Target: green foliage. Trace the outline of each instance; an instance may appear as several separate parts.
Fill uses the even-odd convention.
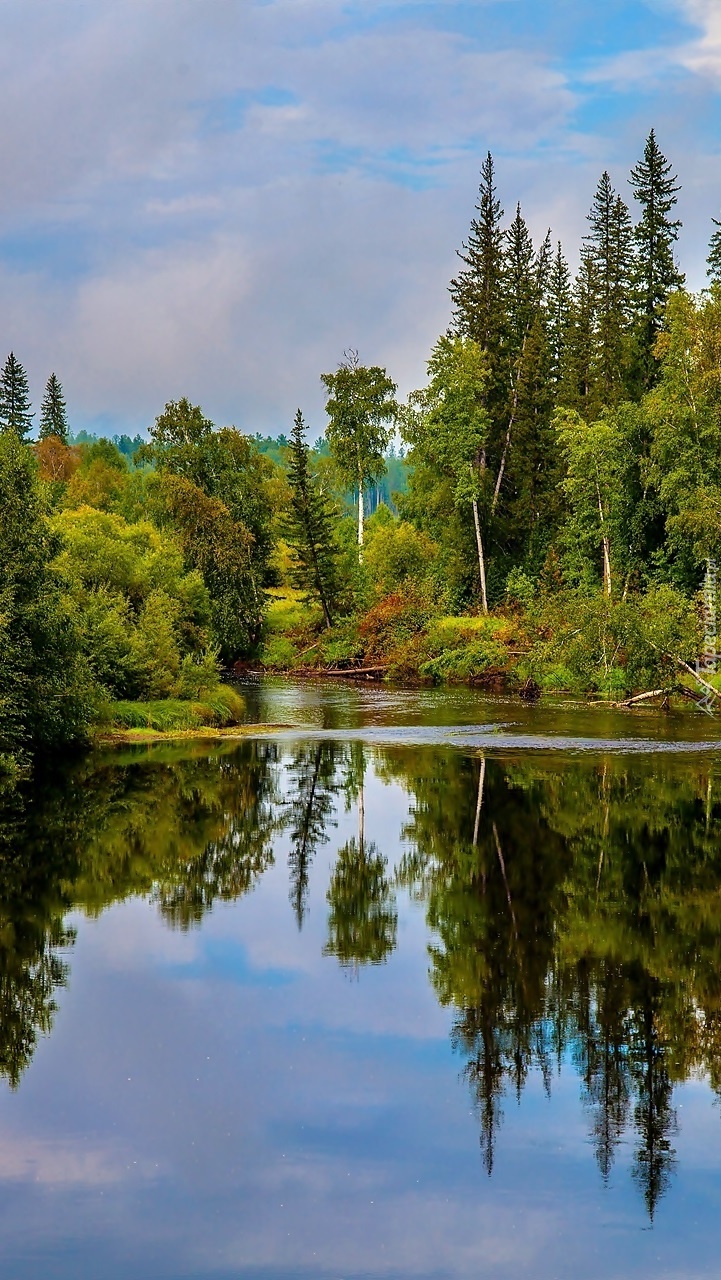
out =
[[[3,657],[0,667],[0,751],[7,753],[34,747],[44,750],[83,738],[92,705],[92,685],[79,649],[77,633],[59,580],[51,566],[59,546],[47,518],[34,457],[14,431],[0,433],[0,639]]]
[[[262,621],[264,584],[270,551],[271,510],[268,487],[273,465],[259,454],[251,441],[233,428],[216,429],[200,410],[184,400],[168,403],[150,431],[152,443],[142,454],[154,462],[161,476],[158,491],[159,517],[169,522],[178,532],[188,564],[200,572],[211,597],[211,629],[224,661],[229,662],[252,650],[259,640]]]
[[[359,492],[359,546],[363,544],[363,508],[365,487],[385,471],[385,452],[389,444],[398,411],[395,395],[397,388],[384,369],[378,366],[367,367],[359,364],[356,353],[350,353],[335,373],[320,375],[327,394],[326,409],[328,420],[326,436],[332,455],[346,484]]]
[[[721,283],[721,221],[714,218],[712,220],[715,229],[710,238],[708,255],[707,260],[707,276],[710,277],[712,283],[717,284]]]
[[[375,599],[399,590],[407,583],[426,583],[431,587],[436,587],[438,608],[442,607],[443,589],[439,567],[439,547],[428,535],[408,521],[395,519],[386,506],[381,506],[369,521],[364,566],[366,578],[372,585]]]
[[[296,645],[289,639],[280,635],[270,635],[265,640],[260,651],[259,658],[263,667],[269,670],[284,670],[294,667],[298,653]]]
[[[701,640],[697,615],[693,603],[668,585],[650,590],[647,594],[613,602],[602,596],[564,593],[541,602],[528,619],[537,636],[523,664],[541,687],[564,688],[573,692],[595,691],[611,700],[643,689],[674,686],[678,677],[677,657],[690,663],[699,650]]]
[[[721,287],[716,285],[698,300],[682,292],[669,300],[664,331],[657,344],[660,372],[659,384],[645,402],[645,411],[652,426],[651,473],[667,515],[667,529],[672,548],[690,547],[697,563],[721,551]]]
[[[517,565],[509,573],[506,580],[506,599],[511,606],[515,605],[527,609],[532,605],[536,591],[533,579]]]
[[[167,533],[163,533],[148,522],[128,523],[120,516],[85,507],[75,511],[63,511],[52,522],[63,543],[55,567],[67,584],[83,655],[100,686],[115,698],[157,698],[176,694],[188,674],[186,659],[212,664],[217,669],[216,655],[207,656],[211,607],[208,593],[198,572],[187,572],[180,547]]]
[[[508,657],[505,646],[492,640],[476,640],[454,649],[446,649],[439,655],[421,664],[419,669],[420,675],[439,680],[467,680],[481,675],[493,668],[503,668]]]

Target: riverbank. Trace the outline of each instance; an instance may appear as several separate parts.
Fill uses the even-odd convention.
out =
[[[713,675],[700,682],[694,672],[695,656],[701,648],[698,606],[669,587],[662,587],[619,601],[559,592],[498,609],[489,614],[435,615],[432,605],[409,594],[390,596],[324,630],[316,608],[295,591],[275,590],[270,597],[258,667],[263,672],[289,676],[382,681],[423,686],[465,684],[493,694],[513,695],[531,701],[547,696],[565,695],[607,705],[628,705],[641,698],[690,703],[721,694],[721,679]]]

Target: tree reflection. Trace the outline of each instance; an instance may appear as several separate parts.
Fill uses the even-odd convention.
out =
[[[196,926],[218,901],[232,901],[250,890],[274,861],[273,842],[282,831],[289,836],[290,899],[299,929],[305,919],[311,870],[319,848],[329,840],[339,795],[357,816],[357,833],[337,850],[327,892],[327,953],[352,970],[386,961],[397,944],[396,890],[403,889],[423,907],[430,933],[430,978],[439,1002],[453,1010],[452,1039],[475,1104],[484,1168],[493,1172],[508,1096],[521,1097],[531,1073],[539,1072],[548,1093],[563,1062],[574,1064],[601,1177],[609,1179],[621,1141],[633,1137],[632,1173],[652,1219],[676,1167],[674,1088],[700,1072],[721,1097],[721,802],[713,765],[616,758],[547,763],[479,758],[448,749],[401,746],[370,752],[364,744],[321,741],[299,745],[284,762],[276,743],[260,742],[215,748],[163,747],[93,758],[6,794],[0,807],[0,1072],[15,1088],[41,1037],[51,1029],[75,934],[65,922],[71,906],[91,914],[134,894],[151,898],[170,927]],[[366,835],[366,780],[371,762],[380,779],[400,783],[410,800],[396,867]]]
[[[40,778],[5,795],[0,810],[0,1072],[15,1088],[34,1053],[39,1036],[49,1034],[57,1008],[56,993],[66,982],[68,967],[64,952],[72,946],[76,933],[64,923],[67,911],[75,906],[94,916],[111,903],[136,895],[153,896],[168,923],[185,928],[197,923],[217,900],[230,900],[248,891],[272,860],[272,836],[280,826],[277,799],[277,749],[271,744],[245,744],[231,756],[221,753],[186,757],[169,750],[91,761]]]
[[[335,955],[343,966],[356,969],[363,964],[383,964],[395,948],[397,935],[397,913],[393,889],[387,875],[387,860],[380,852],[374,842],[367,843],[365,833],[365,778],[367,763],[366,750],[362,743],[352,743],[343,761],[343,788],[349,809],[355,802],[358,815],[358,838],[353,838],[339,849],[327,896],[329,908],[328,923],[328,940],[323,954]]]
[[[476,760],[450,753],[415,753],[385,752],[384,775],[398,777],[415,798],[404,836],[411,846],[398,868],[398,880],[425,903],[428,923],[437,939],[429,948],[432,981],[441,1002],[457,1009],[452,1035],[476,1103],[484,1165],[492,1172],[506,1092],[520,1096],[530,1071],[538,1069],[549,1092],[556,1064],[569,1057],[578,1069],[594,1149],[602,1177],[608,1179],[619,1143],[631,1127],[636,1145],[632,1171],[652,1219],[675,1166],[673,1086],[693,1072],[705,1072],[719,1093],[721,964],[721,810],[713,802],[708,767],[694,773],[667,763],[611,760],[550,767]]]
[[[299,931],[302,927],[306,912],[310,869],[318,847],[328,841],[327,827],[334,823],[333,816],[338,785],[336,781],[338,749],[334,743],[320,741],[310,746],[302,746],[295,754],[289,767],[288,822],[291,838],[291,851],[289,857],[290,883],[290,900]]]

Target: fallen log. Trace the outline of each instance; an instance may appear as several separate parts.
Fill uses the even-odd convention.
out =
[[[622,701],[612,703],[612,707],[630,707],[642,702],[661,696],[667,697],[674,690],[671,688],[662,688],[660,689],[650,690],[646,692],[636,695]]]

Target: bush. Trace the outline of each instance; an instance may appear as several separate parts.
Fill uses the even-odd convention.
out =
[[[420,674],[437,679],[463,680],[479,676],[491,668],[504,666],[507,660],[507,651],[504,645],[489,639],[475,641],[455,649],[445,649],[437,656],[423,663],[420,667]]]
[[[387,507],[381,506],[368,523],[368,538],[364,553],[364,567],[377,599],[387,596],[397,591],[407,583],[421,584],[427,582],[432,576],[439,549],[434,541],[409,522],[395,519],[391,515]]]
[[[54,565],[68,586],[68,597],[79,636],[79,649],[104,694],[120,699],[153,699],[184,695],[184,684],[193,679],[192,663],[200,664],[206,670],[202,678],[207,684],[210,604],[208,592],[198,572],[186,572],[182,554],[175,540],[146,521],[129,523],[119,515],[87,508],[59,513],[52,522],[63,543]],[[213,676],[217,682],[217,654]]]
[[[519,567],[514,567],[509,573],[506,580],[506,599],[511,606],[527,609],[532,605],[535,594],[535,585],[532,579]]]
[[[283,670],[293,666],[297,655],[297,650],[293,642],[283,636],[269,636],[261,650],[260,659],[261,664],[268,669]]]

